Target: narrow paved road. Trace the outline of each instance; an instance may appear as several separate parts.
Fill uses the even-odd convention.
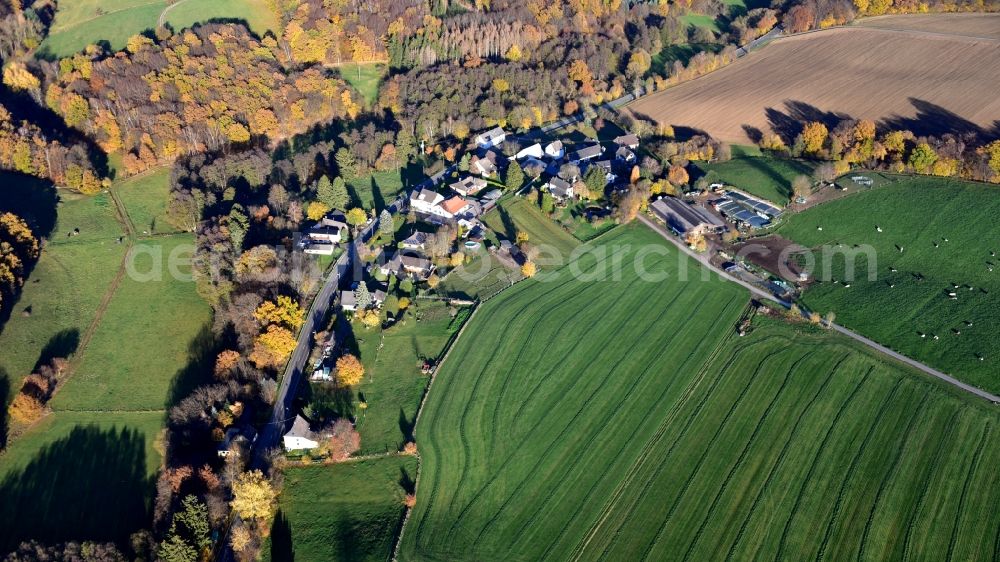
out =
[[[329,275],[313,300],[303,325],[299,332],[297,344],[288,361],[280,383],[270,420],[260,432],[253,445],[251,468],[265,468],[268,451],[278,446],[278,442],[283,433],[288,421],[296,415],[293,405],[302,374],[308,367],[306,363],[313,345],[313,334],[320,322],[325,318],[344,277],[352,270],[357,254],[357,245],[370,239],[378,227],[378,216],[360,232],[344,253],[334,264]],[[405,192],[385,208],[392,214],[398,213],[409,196]]]
[[[1000,403],[1000,397],[981,389],[963,382],[953,377],[877,343],[838,324],[823,322],[834,330],[879,352],[960,389],[964,391],[994,403]],[[694,252],[668,231],[661,225],[645,215],[639,215],[638,219],[657,232],[683,252],[722,277],[728,280],[739,284],[749,290],[758,297],[775,302],[786,308],[790,307],[791,303],[781,300],[772,294],[718,269],[711,265],[708,256]]]

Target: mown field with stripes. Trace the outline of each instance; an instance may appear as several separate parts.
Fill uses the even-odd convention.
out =
[[[830,332],[758,316],[749,335],[741,338],[734,331],[749,296],[719,279],[704,282],[691,262],[691,281],[644,282],[631,267],[636,249],[659,242],[652,232],[630,225],[599,239],[605,248],[632,246],[619,257],[626,266],[620,281],[575,281],[564,275],[549,283],[523,282],[481,307],[438,375],[416,432],[422,459],[416,507],[406,526],[399,554],[400,560],[904,560],[990,560],[998,554],[1000,452],[995,445],[997,414],[993,408],[886,361]],[[665,256],[645,259],[646,269],[665,268],[676,273],[679,259],[672,248]],[[589,257],[584,272],[615,258],[611,250],[603,260]]]

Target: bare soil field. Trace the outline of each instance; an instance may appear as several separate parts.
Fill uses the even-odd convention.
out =
[[[939,33],[978,38],[990,38],[1000,40],[1000,13],[992,14],[960,13],[962,14],[922,14],[883,16],[858,20],[854,25],[861,27],[930,33]]]
[[[940,134],[946,132],[973,132],[983,135],[1000,133],[1000,98],[995,95],[1000,74],[1000,40],[945,34],[950,29],[971,33],[998,21],[995,15],[975,14],[960,18],[941,16],[941,23],[924,23],[922,18],[880,18],[872,22],[922,28],[933,33],[856,26],[826,30],[784,38],[719,71],[644,98],[628,106],[635,113],[665,123],[704,131],[722,140],[740,143],[756,141],[761,131],[773,130],[789,139],[798,133],[801,121],[816,120],[833,123],[843,118],[870,118],[892,127],[909,129],[918,134]]]

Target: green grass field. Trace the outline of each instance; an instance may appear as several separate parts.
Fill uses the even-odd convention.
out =
[[[402,522],[404,496],[416,475],[417,459],[406,455],[323,466],[295,467],[285,470],[285,485],[279,500],[279,510],[268,542],[263,547],[263,560],[271,562],[384,561],[390,558],[394,539]]]
[[[118,241],[126,232],[108,193],[86,198],[60,191],[63,201],[55,208],[54,229],[0,337],[0,385],[9,386],[8,401],[37,363],[53,357],[71,357],[71,374],[49,402],[52,412],[12,440],[0,454],[0,494],[14,499],[0,507],[0,552],[28,537],[52,542],[80,538],[126,542],[130,533],[148,525],[153,477],[158,469],[162,451],[154,446],[164,422],[165,409],[211,371],[212,341],[206,327],[210,317],[210,307],[198,297],[192,282],[176,279],[169,272],[170,253],[192,246],[192,234],[142,235],[140,229],[132,250],[134,267],[118,278],[127,245]],[[122,194],[128,219],[161,217],[166,203],[166,174],[157,173],[116,184],[114,192]],[[149,273],[156,262],[162,266],[161,279],[145,281],[129,272]],[[181,263],[178,272],[190,271]]]
[[[49,544],[81,539],[127,543],[130,534],[148,525],[150,505],[162,451],[157,442],[163,423],[163,413],[104,412],[98,413],[58,412],[45,417],[29,433],[12,443],[0,458],[0,552],[7,552],[24,539],[34,538]]]
[[[360,93],[366,105],[370,106],[377,100],[379,87],[387,72],[387,65],[380,63],[371,63],[358,65],[351,63],[347,63],[339,68],[341,77]]]
[[[165,202],[169,200],[169,183],[170,169],[162,168],[130,180],[118,186],[116,193],[125,206],[138,235],[176,233],[177,229],[166,220],[166,207]]]
[[[41,52],[57,57],[67,56],[83,50],[87,45],[107,40],[114,50],[122,50],[130,36],[155,28],[161,15],[168,6],[163,0],[76,0],[72,2],[60,2],[49,35],[41,46]],[[274,16],[264,0],[178,0],[167,12],[165,21],[176,30],[187,28],[195,24],[217,19],[245,20],[253,32],[260,34],[277,28]]]
[[[718,25],[714,18],[708,15],[689,13],[680,17],[681,21],[691,27],[704,27],[716,33],[721,32]]]
[[[359,204],[366,209],[382,209],[405,189],[403,172],[399,171],[378,172],[359,178],[354,179],[347,182],[349,192],[354,204]]]
[[[874,250],[875,280],[868,277],[869,261],[865,256],[855,260],[855,275],[850,287],[846,287],[845,255],[841,254],[825,268],[822,258],[817,259],[817,275],[822,280],[827,273],[833,281],[812,285],[804,294],[803,303],[822,312],[835,310],[838,322],[898,351],[995,393],[1000,391],[1000,314],[1000,269],[988,271],[989,263],[1000,264],[989,252],[1000,251],[1000,200],[992,186],[937,178],[901,177],[894,184],[826,203],[790,217],[779,233],[822,254],[821,246],[830,245],[835,252],[850,252],[854,244],[870,245]],[[958,284],[955,301],[949,298],[953,283]]]
[[[359,357],[365,366],[366,372],[363,382],[357,386],[349,396],[345,397],[332,386],[312,383],[304,397],[311,405],[310,417],[327,420],[339,416],[356,416],[358,430],[361,436],[361,454],[372,454],[399,451],[405,442],[412,439],[412,426],[429,377],[419,371],[424,360],[438,358],[453,335],[457,332],[468,315],[468,308],[455,308],[456,315],[452,317],[450,307],[437,301],[419,300],[402,321],[384,330],[367,329],[357,322],[352,324],[354,341],[346,342],[347,349]],[[362,396],[368,407],[362,411],[358,407],[358,401]]]
[[[564,263],[581,242],[551,219],[541,212],[539,208],[526,198],[515,198],[502,203],[481,218],[483,223],[508,240],[514,241],[518,231],[526,232],[529,236],[529,243],[539,246],[545,245],[562,258],[560,263]],[[543,255],[552,256],[551,252]]]
[[[747,301],[743,291],[717,280],[686,283],[642,281],[631,264],[639,249],[652,244],[665,251],[643,261],[647,271],[668,271],[675,279],[681,264],[695,271],[692,261],[680,260],[654,232],[635,225],[617,230],[602,239],[602,245],[580,258],[580,271],[594,274],[619,258],[625,266],[618,281],[609,269],[605,280],[583,281],[570,277],[568,267],[548,276],[549,281],[527,280],[482,305],[439,374],[416,434],[423,464],[417,507],[404,538],[402,559],[544,559],[545,542],[554,545],[562,527],[577,514],[587,521],[597,517],[598,502],[585,504],[580,489],[595,499],[611,495],[628,465],[637,460],[642,448],[622,445],[647,439],[663,430],[664,410],[684,387],[673,383],[663,368],[695,370],[731,329]],[[567,537],[576,540],[584,529],[574,529]]]
[[[879,559],[985,559],[993,555],[1000,516],[993,507],[999,499],[1000,450],[988,446],[998,419],[993,407],[875,356],[839,336],[813,327],[758,316],[748,337],[737,337],[733,329],[747,295],[719,281],[644,283],[628,269],[620,282],[525,282],[483,305],[438,376],[417,432],[423,462],[416,508],[404,534],[401,560],[566,559],[580,560]],[[631,225],[602,239],[603,246],[655,244],[655,234]],[[670,271],[678,266],[672,250],[661,260]]]
[[[801,175],[811,176],[815,165],[804,161],[784,160],[765,157],[753,157],[748,158],[736,157],[726,162],[706,164],[702,163],[696,164],[706,175],[710,182],[722,182],[783,206],[789,202],[792,194],[791,184],[795,177]],[[736,149],[733,156],[737,155]]]

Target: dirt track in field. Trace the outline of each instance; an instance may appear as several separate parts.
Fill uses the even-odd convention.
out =
[[[634,112],[668,124],[705,131],[722,140],[743,143],[754,141],[758,131],[773,131],[788,137],[797,134],[799,121],[819,120],[831,123],[845,117],[874,119],[892,127],[909,129],[921,135],[969,131],[987,135],[1000,134],[1000,55],[1000,14],[949,14],[917,17],[901,16],[874,18],[861,25],[815,32],[784,38],[719,71],[644,98],[628,106]]]

